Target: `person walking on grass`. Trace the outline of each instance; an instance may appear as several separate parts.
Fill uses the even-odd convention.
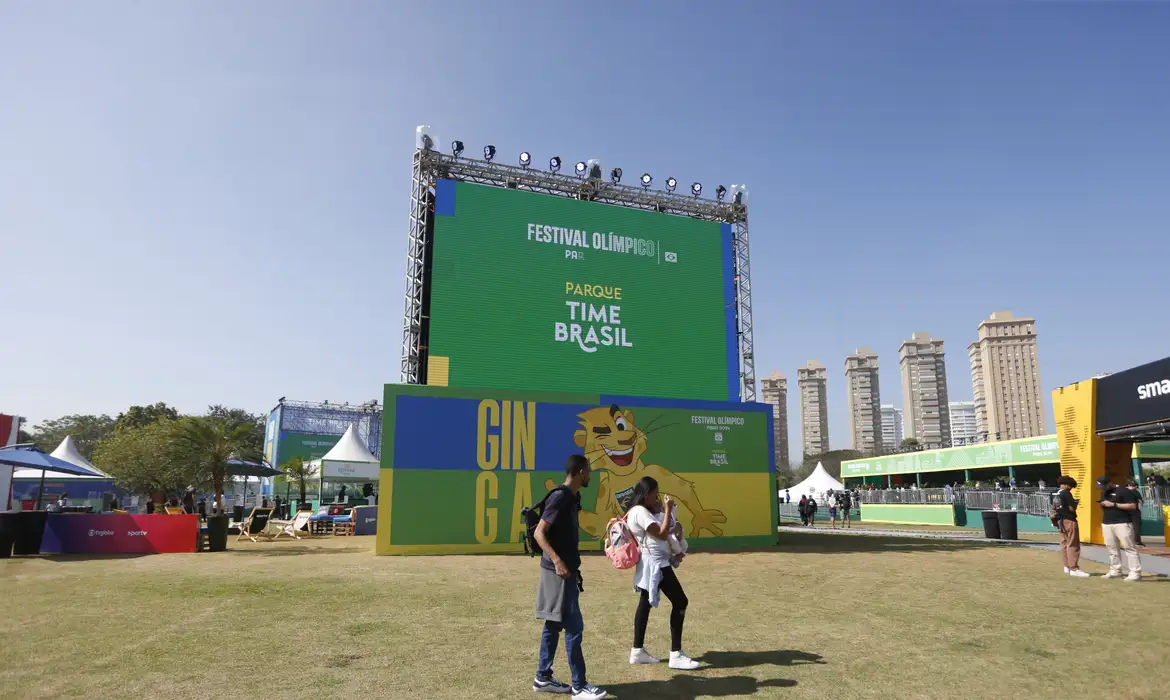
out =
[[[815,519],[818,507],[815,497],[810,497],[807,504],[806,509],[808,524],[809,527],[815,527]]]
[[[836,530],[837,525],[838,505],[831,493],[827,496],[828,500],[828,510],[830,519],[831,527]]]
[[[583,455],[575,454],[566,459],[566,480],[547,496],[533,536],[542,551],[536,601],[537,618],[544,621],[537,673],[533,685],[534,692],[569,694],[576,700],[601,700],[607,697],[606,691],[589,684],[586,678],[586,666],[582,649],[583,619],[578,597],[583,590],[583,580],[580,573],[581,560],[578,545],[580,490],[590,485],[591,465]],[[571,686],[557,680],[552,673],[552,665],[562,630],[565,637],[565,647],[572,678]]]
[[[668,667],[675,670],[694,670],[700,667],[699,663],[689,658],[682,650],[682,635],[688,599],[674,571],[668,538],[677,525],[674,501],[667,495],[659,498],[658,482],[651,477],[643,477],[635,486],[626,518],[630,532],[639,543],[640,558],[635,570],[635,590],[639,597],[634,620],[633,645],[630,656],[630,664],[656,664],[661,661],[645,650],[645,636],[651,608],[657,608],[661,594],[670,600],[672,607],[670,618],[671,648]]]
[[[847,490],[841,493],[840,505],[841,511],[841,519],[842,527],[851,529],[851,510],[853,506],[853,500],[850,492]]]
[[[1141,581],[1141,566],[1140,557],[1135,546],[1132,520],[1130,512],[1137,509],[1137,497],[1126,488],[1112,485],[1109,476],[1099,478],[1097,484],[1102,490],[1102,498],[1099,502],[1103,510],[1102,519],[1102,529],[1106,546],[1110,559],[1110,569],[1105,578],[1122,578],[1122,563],[1120,552],[1125,551],[1128,569],[1127,581]]]
[[[808,499],[807,495],[803,495],[798,503],[798,512],[803,526],[808,526],[808,521],[807,511],[808,503]]]
[[[1079,529],[1076,512],[1079,501],[1072,496],[1071,491],[1078,484],[1072,476],[1062,475],[1057,481],[1059,489],[1052,502],[1053,521],[1061,534],[1060,549],[1064,565],[1064,572],[1074,577],[1089,577],[1088,573],[1079,568],[1079,559],[1081,548]]]

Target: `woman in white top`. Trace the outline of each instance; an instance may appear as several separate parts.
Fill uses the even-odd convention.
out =
[[[670,668],[678,670],[695,670],[701,665],[688,657],[681,651],[682,632],[688,600],[671,564],[671,550],[668,538],[677,524],[674,501],[667,495],[660,501],[657,480],[645,476],[636,484],[627,513],[626,521],[631,533],[638,541],[641,555],[635,571],[635,591],[640,595],[634,622],[634,642],[630,658],[630,664],[655,664],[661,661],[650,655],[643,646],[650,608],[658,606],[660,592],[671,601],[672,609],[670,620],[671,640]]]

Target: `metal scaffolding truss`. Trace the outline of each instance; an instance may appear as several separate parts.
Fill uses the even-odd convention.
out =
[[[283,401],[279,404],[280,416],[280,430],[299,433],[341,436],[351,424],[362,441],[374,455],[380,456],[380,448],[382,409],[373,401],[357,406],[333,404],[326,402]]]
[[[740,373],[743,400],[755,402],[756,394],[752,314],[748,218],[746,205],[704,198],[594,179],[448,155],[434,150],[416,149],[413,165],[402,349],[401,382],[408,384],[422,384],[426,352],[424,341],[426,282],[429,266],[429,233],[434,206],[433,189],[437,180],[446,179],[540,193],[624,207],[731,224],[733,229]]]

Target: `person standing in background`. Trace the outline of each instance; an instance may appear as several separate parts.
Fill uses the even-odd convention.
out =
[[[815,527],[815,519],[818,505],[814,497],[810,497],[806,507],[807,518],[808,520],[807,524],[811,527]]]
[[[1081,548],[1076,510],[1079,503],[1071,494],[1071,490],[1077,486],[1076,480],[1071,476],[1063,475],[1057,481],[1060,490],[1052,498],[1052,515],[1053,523],[1061,533],[1060,548],[1064,565],[1064,572],[1074,577],[1089,577],[1088,573],[1079,568],[1079,559]]]
[[[1140,492],[1138,484],[1136,480],[1132,479],[1127,483],[1127,488],[1136,500],[1137,508],[1130,513],[1133,532],[1134,543],[1136,547],[1144,547],[1141,537],[1142,520],[1141,505],[1143,498]]]

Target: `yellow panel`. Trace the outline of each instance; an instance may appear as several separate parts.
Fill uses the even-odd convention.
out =
[[[723,532],[723,536],[766,536],[775,534],[772,528],[770,499],[775,499],[774,475],[768,472],[752,473],[714,473],[704,472],[680,474],[694,484],[694,490],[703,509],[720,511],[727,519],[727,523],[715,523]],[[679,507],[679,519],[683,524],[688,537],[690,537],[691,515],[687,507]],[[710,531],[704,530],[699,537],[706,538],[714,536]]]
[[[1054,390],[1052,396],[1062,473],[1073,477],[1078,485],[1072,495],[1080,501],[1077,513],[1082,541],[1103,544],[1103,537],[1101,525],[1101,510],[1097,503],[1096,479],[1105,475],[1105,443],[1095,433],[1095,420],[1097,380],[1089,379],[1076,384]]]
[[[447,387],[449,384],[449,370],[450,358],[445,356],[431,356],[428,358],[427,379],[427,385]]]
[[[391,505],[393,501],[393,469],[382,469],[380,474],[378,500],[379,504],[376,537],[376,554],[382,555],[391,553]]]

